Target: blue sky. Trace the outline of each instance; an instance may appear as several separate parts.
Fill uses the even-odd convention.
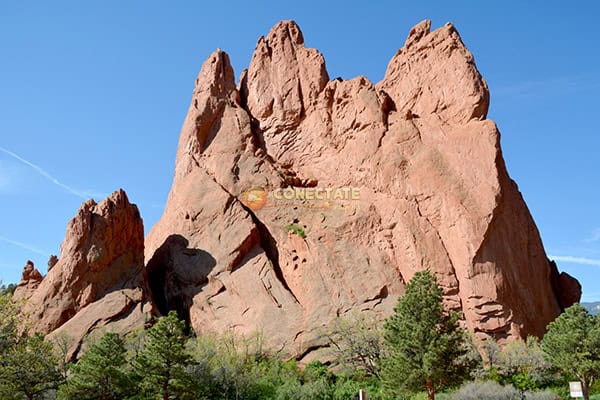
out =
[[[44,271],[49,253],[58,253],[68,220],[73,217],[83,199],[92,196],[100,199],[121,186],[141,209],[147,231],[159,218],[171,185],[179,129],[186,113],[196,75],[205,59],[217,47],[229,52],[236,74],[248,65],[256,40],[281,19],[295,19],[302,28],[307,45],[323,51],[331,77],[349,78],[362,74],[376,82],[382,78],[388,63],[414,24],[429,17],[436,28],[449,21],[455,23],[491,90],[490,118],[496,121],[502,133],[502,145],[510,175],[516,180],[537,223],[548,253],[557,260],[560,268],[578,277],[584,286],[584,300],[600,300],[600,218],[598,176],[600,137],[596,122],[600,79],[599,24],[600,2],[582,1],[575,6],[564,1],[504,2],[413,2],[301,1],[207,3],[195,1],[134,1],[120,2],[4,2],[0,7],[0,252],[0,280],[17,282],[26,259],[31,259]]]

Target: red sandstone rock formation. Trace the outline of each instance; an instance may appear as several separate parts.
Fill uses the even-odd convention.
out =
[[[163,215],[146,239],[146,257],[149,279],[160,311],[174,309],[190,320],[195,331],[235,329],[241,333],[262,332],[271,344],[301,357],[322,346],[322,332],[333,318],[355,310],[373,312],[383,318],[390,313],[405,284],[417,270],[430,269],[438,275],[448,307],[463,310],[466,325],[478,335],[501,339],[540,335],[565,305],[560,300],[574,300],[574,279],[563,275],[556,284],[538,232],[516,184],[508,176],[500,148],[500,134],[493,121],[486,119],[489,102],[488,88],[455,28],[450,24],[431,32],[429,20],[414,26],[405,44],[390,61],[384,80],[376,84],[361,76],[348,80],[329,80],[322,54],[305,46],[301,31],[293,21],[284,21],[260,38],[250,64],[236,85],[227,53],[217,49],[202,66],[180,137],[173,186]],[[321,189],[357,187],[360,199],[278,200],[275,189],[292,186]],[[254,209],[243,193],[255,187],[268,192],[266,206]],[[291,224],[307,236],[290,233]],[[566,287],[572,296],[560,293]]]
[[[136,206],[130,203],[124,191],[119,190],[99,204],[90,199],[82,205],[78,213],[68,224],[65,240],[62,244],[60,258],[44,278],[29,263],[25,268],[22,281],[15,291],[15,297],[24,303],[23,310],[29,320],[32,330],[53,335],[64,333],[71,341],[71,355],[75,354],[83,338],[92,330],[110,324],[112,330],[126,332],[137,326],[143,325],[145,319],[151,316],[152,308],[147,285],[143,256],[144,248],[144,235],[142,219]],[[32,280],[36,284],[32,290]]]
[[[31,261],[29,259],[23,269],[21,281],[18,284],[12,299],[17,302],[21,302],[30,297],[35,290],[36,290],[43,278],[42,274],[34,267],[34,263]]]

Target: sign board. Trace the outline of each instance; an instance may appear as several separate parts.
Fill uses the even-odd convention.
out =
[[[580,398],[584,397],[583,392],[582,383],[578,381],[576,382],[569,382],[570,396],[573,398]]]
[[[359,400],[367,400],[367,395],[365,390],[364,389],[360,389],[359,394]]]

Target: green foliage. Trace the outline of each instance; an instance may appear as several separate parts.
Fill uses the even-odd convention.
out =
[[[15,290],[16,290],[17,285],[13,283],[7,285],[1,284],[0,285],[0,296],[4,296],[8,295],[12,296],[13,295]]]
[[[589,389],[600,375],[600,317],[591,315],[583,306],[576,304],[569,308],[548,326],[548,331],[542,340],[542,348],[550,362],[557,368],[567,375],[573,375],[582,382],[585,400],[589,398]]]
[[[357,398],[358,393],[360,389],[365,389],[368,394],[370,400],[387,399],[383,394],[380,380],[375,377],[370,377],[365,379],[361,379],[354,377],[338,376],[336,378],[333,395],[334,400],[344,400]]]
[[[520,400],[524,399],[531,400],[558,400],[561,398],[558,395],[550,391],[536,392],[522,392],[516,389],[512,385],[503,386],[495,382],[489,381],[481,381],[477,382],[470,382],[462,386],[455,394],[450,397],[454,400]]]
[[[12,294],[4,290],[0,295],[0,356],[4,357],[4,354],[16,344],[18,339],[17,331],[19,319],[18,316],[18,310],[12,299]]]
[[[197,387],[201,389],[201,394],[209,398],[227,399],[250,398],[255,398],[263,391],[269,391],[268,385],[261,382],[259,378],[265,371],[262,364],[258,362],[260,351],[260,340],[256,338],[247,340],[240,339],[232,335],[225,335],[219,338],[211,334],[191,340],[188,346],[195,362],[188,369]]]
[[[433,275],[428,271],[417,272],[407,285],[404,295],[400,298],[393,315],[385,321],[384,331],[387,353],[383,361],[382,380],[385,388],[389,393],[397,396],[405,393],[426,390],[432,399],[436,390],[454,385],[467,377],[472,366],[459,362],[468,353],[465,333],[458,325],[458,315],[455,313],[445,314],[442,301],[442,292]]]
[[[328,381],[332,378],[328,371],[327,366],[319,361],[313,361],[305,366],[303,373],[303,380],[306,382],[312,382],[322,380],[326,380]]]
[[[148,330],[145,344],[134,364],[142,393],[149,398],[163,399],[167,400],[173,396],[177,398],[192,398],[193,389],[185,369],[193,362],[185,347],[186,339],[184,332],[184,322],[179,320],[175,312],[171,311],[166,317],[160,318],[156,324]]]
[[[300,226],[296,224],[289,224],[285,226],[285,228],[287,232],[291,232],[301,237],[302,238],[306,238],[307,236],[303,228]]]
[[[545,359],[545,355],[537,338],[529,336],[525,342],[519,340],[511,341],[493,357],[487,356],[490,360],[490,364],[487,378],[503,384],[510,384],[520,391],[537,390],[548,386],[554,382],[556,378],[552,370],[552,365]],[[490,348],[491,339],[489,339],[486,348]]]
[[[59,362],[53,352],[52,345],[44,340],[43,336],[37,334],[30,337],[22,337],[9,348],[4,350],[0,364],[0,399],[20,399],[24,398],[29,400],[42,399],[47,393],[57,388],[62,378],[57,366]]]
[[[76,365],[71,365],[66,379],[58,358],[53,354],[51,345],[38,335],[30,337],[17,335],[17,311],[8,294],[0,295],[0,332],[4,332],[4,348],[0,362],[0,400],[53,398],[53,391],[64,380],[57,393],[58,400],[110,400],[115,399],[136,400],[167,399],[178,400],[320,400],[355,400],[360,389],[366,389],[370,400],[412,399],[417,400],[431,398],[434,390],[447,389],[467,377],[479,357],[468,337],[457,325],[456,314],[445,314],[441,301],[441,290],[430,273],[418,273],[407,287],[392,316],[385,322],[383,343],[376,324],[360,319],[343,321],[342,329],[352,354],[372,357],[374,367],[382,377],[368,371],[358,356],[354,360],[355,366],[347,369],[343,375],[334,375],[328,365],[315,360],[302,368],[294,361],[286,361],[263,350],[262,336],[243,338],[231,334],[221,335],[206,334],[188,339],[184,334],[184,323],[173,313],[159,320],[149,330],[138,329],[125,339],[116,334],[108,333],[91,345]],[[488,365],[484,376],[495,379],[506,386],[493,382],[471,382],[454,393],[441,393],[434,396],[439,400],[500,399],[554,400],[565,397],[567,385],[553,380],[553,375],[542,355],[542,347],[536,339],[511,343],[502,349],[494,342],[485,343]],[[529,391],[555,383],[554,393]],[[69,343],[55,338],[56,346],[65,353]]]
[[[590,394],[600,394],[600,380],[595,380],[593,384],[590,388]]]
[[[330,343],[330,350],[334,359],[348,372],[352,374],[361,374],[367,376],[379,376],[379,367],[383,353],[384,342],[382,328],[381,324],[373,317],[368,317],[361,314],[356,314],[344,319],[338,318],[332,325],[331,332],[327,335]]]
[[[93,344],[76,365],[73,365],[65,385],[61,387],[58,393],[58,398],[62,400],[115,400],[124,398],[135,393],[135,385],[129,374],[125,347],[123,339],[117,333],[106,333],[97,344]]]
[[[282,386],[278,388],[276,395],[273,399],[278,400],[333,400],[333,389],[329,382],[324,379],[320,379],[315,381],[309,382],[302,384],[297,381],[285,382]]]

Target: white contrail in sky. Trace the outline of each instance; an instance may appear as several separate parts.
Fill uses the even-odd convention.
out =
[[[0,241],[10,244],[40,255],[44,256],[48,256],[50,254],[47,252],[45,252],[38,249],[25,243],[24,243],[4,237],[5,236],[0,236]]]
[[[85,200],[87,200],[89,196],[87,196],[83,193],[61,182],[46,171],[42,168],[35,164],[25,159],[9,150],[5,149],[4,147],[0,146],[0,151],[1,151],[10,156],[30,167],[50,181],[57,186],[76,196],[77,196]]]
[[[548,257],[553,260],[557,261],[564,262],[587,265],[600,266],[600,259],[592,259],[583,257],[567,256],[559,256],[549,255]]]

